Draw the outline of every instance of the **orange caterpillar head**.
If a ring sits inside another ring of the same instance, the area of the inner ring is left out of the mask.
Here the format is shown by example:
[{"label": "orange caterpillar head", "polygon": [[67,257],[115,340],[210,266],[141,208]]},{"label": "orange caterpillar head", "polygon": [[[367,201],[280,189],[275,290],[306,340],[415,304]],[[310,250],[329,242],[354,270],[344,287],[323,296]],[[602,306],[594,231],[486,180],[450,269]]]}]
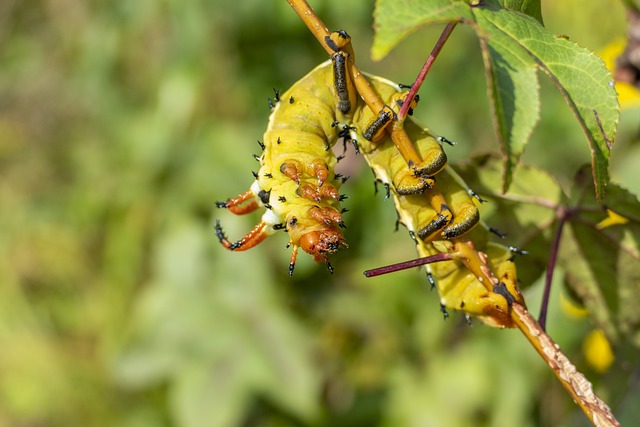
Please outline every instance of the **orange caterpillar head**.
[{"label": "orange caterpillar head", "polygon": [[331,227],[310,232],[305,234],[300,238],[299,245],[303,250],[314,257],[314,261],[319,262],[328,262],[327,255],[337,252],[340,247],[346,247],[348,246],[344,240],[341,231]]},{"label": "orange caterpillar head", "polygon": [[300,217],[291,216],[287,222],[287,230],[291,238],[291,243],[294,246],[289,268],[291,275],[296,260],[298,247],[301,247],[304,251],[313,256],[314,261],[326,263],[331,272],[332,268],[328,260],[328,255],[336,252],[342,247],[347,247],[340,229],[345,227],[341,214],[336,209],[327,206],[323,207],[317,206],[313,206],[306,211],[306,213],[300,212]]}]

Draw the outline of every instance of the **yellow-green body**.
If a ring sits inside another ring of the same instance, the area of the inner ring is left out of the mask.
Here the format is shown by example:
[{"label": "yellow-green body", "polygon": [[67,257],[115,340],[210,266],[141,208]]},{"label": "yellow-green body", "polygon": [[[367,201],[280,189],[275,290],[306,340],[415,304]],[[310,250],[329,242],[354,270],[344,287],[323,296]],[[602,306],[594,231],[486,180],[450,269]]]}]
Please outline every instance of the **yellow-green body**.
[{"label": "yellow-green body", "polygon": [[[487,274],[491,282],[465,267],[461,260],[446,260],[427,265],[427,271],[435,278],[442,305],[447,308],[461,310],[494,327],[513,327],[509,314],[510,303],[516,301],[523,303],[517,284],[516,271],[509,248],[489,241],[489,231],[479,223],[477,209],[466,186],[459,176],[448,166],[437,172],[434,189],[415,194],[405,190],[404,186],[412,187],[416,179],[389,137],[385,135],[381,140],[371,143],[362,137],[358,139],[361,150],[379,181],[390,187],[400,222],[407,227],[415,241],[419,255],[425,257],[443,253],[453,253],[455,241],[471,242],[476,251],[486,256],[486,263],[490,270]],[[441,147],[435,136],[409,118],[403,125],[423,159],[434,155]],[[453,220],[439,232],[420,238],[420,232],[439,215],[430,202],[429,191],[437,191],[444,196],[447,205],[453,213]],[[389,102],[396,98],[400,88],[384,79],[372,77],[371,82],[384,101]],[[494,286],[502,284],[514,301],[510,301],[502,293],[496,292]],[[456,230],[470,230],[454,237],[447,237],[447,227],[453,235]],[[368,112],[362,111],[363,116],[369,116]]]},{"label": "yellow-green body", "polygon": [[[509,249],[489,241],[489,231],[479,224],[479,213],[464,183],[446,164],[446,156],[437,138],[425,128],[408,118],[403,125],[422,160],[419,174],[410,168],[380,123],[381,112],[373,113],[362,100],[350,94],[348,102],[344,93],[338,94],[332,61],[326,61],[296,83],[280,97],[272,112],[264,139],[264,150],[260,159],[261,167],[250,191],[222,206],[231,208],[251,198],[254,207],[266,207],[261,223],[240,242],[232,245],[218,228],[220,240],[230,250],[243,250],[257,244],[266,236],[280,229],[286,229],[294,249],[290,266],[292,272],[298,246],[313,255],[315,259],[327,261],[326,255],[345,245],[339,228],[343,225],[340,213],[338,190],[342,182],[334,174],[336,158],[331,148],[342,135],[354,139],[379,181],[390,188],[401,223],[407,227],[416,243],[419,254],[424,257],[442,253],[449,254],[452,259],[427,265],[428,272],[436,279],[442,305],[476,316],[489,325],[499,327],[512,326],[509,315],[512,301],[523,302],[517,286],[516,272]],[[374,89],[385,103],[385,116],[396,114],[406,94],[394,83],[378,77],[368,76]],[[336,106],[349,104],[349,111],[342,112]],[[365,132],[373,141],[363,138]]]},{"label": "yellow-green body", "polygon": [[[292,244],[297,245],[303,235],[313,231],[318,231],[331,227],[336,228],[336,224],[318,221],[309,215],[309,210],[315,206],[331,209],[338,215],[340,211],[339,201],[335,198],[322,198],[318,200],[311,200],[298,194],[299,188],[306,186],[310,187],[333,186],[337,191],[343,181],[335,179],[334,169],[336,158],[331,148],[338,139],[339,127],[335,125],[335,121],[344,123],[345,118],[335,107],[333,88],[333,74],[330,60],[326,61],[297,82],[280,97],[271,114],[268,127],[263,138],[264,150],[260,159],[261,165],[256,182],[252,188],[257,201],[260,190],[270,192],[269,201],[270,209],[262,216],[272,233],[281,224],[285,224]],[[299,173],[298,183],[283,173],[280,168],[284,164],[295,164]],[[315,170],[320,165],[330,172],[326,182],[320,182]]]}]

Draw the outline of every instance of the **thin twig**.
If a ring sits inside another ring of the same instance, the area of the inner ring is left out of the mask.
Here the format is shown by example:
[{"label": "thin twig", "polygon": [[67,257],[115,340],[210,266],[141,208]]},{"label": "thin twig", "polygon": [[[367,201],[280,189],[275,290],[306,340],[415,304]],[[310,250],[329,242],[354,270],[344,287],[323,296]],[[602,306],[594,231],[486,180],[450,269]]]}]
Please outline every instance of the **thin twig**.
[{"label": "thin twig", "polygon": [[450,22],[444,29],[432,51],[425,62],[409,91],[405,102],[398,113],[398,121],[402,122],[407,115],[413,100],[423,83],[431,67],[457,24],[457,22]]},{"label": "thin twig", "polygon": [[546,321],[548,305],[554,272],[558,254],[563,228],[568,216],[568,212],[566,208],[560,207],[557,212],[557,216],[559,220],[554,236],[549,260],[546,271],[545,284],[540,312],[538,319],[538,322],[542,330],[546,331]]},{"label": "thin twig", "polygon": [[424,257],[389,265],[365,271],[363,274],[367,277],[373,277],[395,272],[436,262],[458,259],[453,253],[439,253],[431,256]]}]

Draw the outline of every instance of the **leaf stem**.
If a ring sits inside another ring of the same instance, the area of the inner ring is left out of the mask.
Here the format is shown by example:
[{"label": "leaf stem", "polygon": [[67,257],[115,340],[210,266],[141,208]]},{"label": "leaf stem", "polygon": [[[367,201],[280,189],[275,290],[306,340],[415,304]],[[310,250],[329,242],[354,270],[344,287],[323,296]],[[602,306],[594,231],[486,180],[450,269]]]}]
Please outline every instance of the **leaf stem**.
[{"label": "leaf stem", "polygon": [[458,259],[453,253],[439,253],[431,256],[424,257],[389,265],[365,271],[363,274],[367,277],[373,277],[419,266],[436,262]]},{"label": "leaf stem", "polygon": [[424,64],[410,89],[405,102],[398,113],[398,121],[402,122],[407,115],[413,100],[423,83],[431,67],[457,24],[457,22],[449,22],[443,31],[430,54]]},{"label": "leaf stem", "polygon": [[541,197],[525,196],[514,194],[503,194],[496,192],[490,192],[486,194],[488,195],[505,200],[510,201],[521,203],[525,203],[535,205],[553,210],[557,210],[561,206],[549,200],[548,200]]},{"label": "leaf stem", "polygon": [[551,287],[552,285],[552,281],[558,254],[564,225],[569,216],[569,211],[564,207],[562,206],[557,209],[557,216],[559,220],[554,236],[549,262],[547,268],[545,280],[545,285],[540,312],[538,319],[539,324],[542,330],[546,332],[546,320]]}]

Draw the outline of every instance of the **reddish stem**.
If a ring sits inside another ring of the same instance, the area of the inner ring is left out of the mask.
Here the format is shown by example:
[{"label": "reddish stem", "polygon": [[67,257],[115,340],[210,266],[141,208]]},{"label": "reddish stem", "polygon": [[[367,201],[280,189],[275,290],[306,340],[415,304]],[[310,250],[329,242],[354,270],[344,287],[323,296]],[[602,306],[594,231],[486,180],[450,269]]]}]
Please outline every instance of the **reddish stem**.
[{"label": "reddish stem", "polygon": [[457,22],[451,22],[446,26],[433,49],[422,68],[420,72],[409,91],[407,98],[398,115],[398,121],[402,122],[408,113],[409,109],[414,98],[424,81],[433,63],[434,63],[442,48],[448,39],[453,30],[457,24]]},{"label": "reddish stem", "polygon": [[398,263],[365,271],[363,274],[367,277],[372,277],[420,266],[436,262],[451,260],[456,259],[456,255],[449,253],[439,253],[434,255],[411,260]]},{"label": "reddish stem", "polygon": [[547,268],[545,280],[545,286],[543,294],[541,307],[538,322],[542,330],[546,332],[546,320],[553,276],[557,259],[563,228],[565,223],[568,218],[569,214],[568,210],[563,207],[559,207],[557,213],[559,220],[554,236],[553,244],[548,265]]}]

